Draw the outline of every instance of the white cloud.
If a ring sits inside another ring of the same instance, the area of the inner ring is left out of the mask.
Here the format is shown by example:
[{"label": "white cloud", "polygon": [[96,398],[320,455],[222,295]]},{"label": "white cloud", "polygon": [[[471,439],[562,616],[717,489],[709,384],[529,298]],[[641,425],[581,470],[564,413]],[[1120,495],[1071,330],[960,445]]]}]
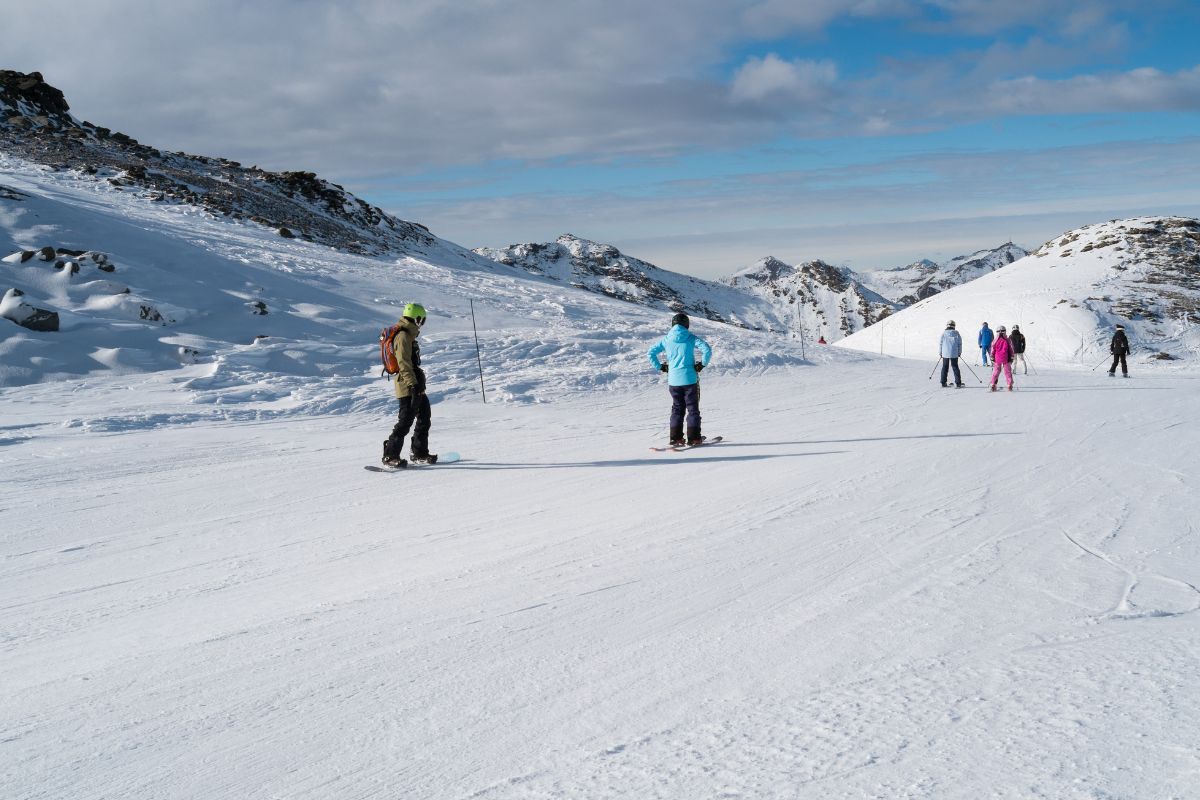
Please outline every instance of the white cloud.
[{"label": "white cloud", "polygon": [[824,60],[820,61],[802,60],[786,61],[772,53],[763,58],[751,58],[739,69],[734,77],[730,90],[732,98],[739,102],[765,100],[788,100],[806,103],[819,101],[827,95],[830,88],[837,80],[837,66],[831,62]]},{"label": "white cloud", "polygon": [[1030,76],[995,83],[990,90],[986,105],[990,110],[1003,113],[1048,114],[1146,111],[1200,111],[1200,67],[1171,74],[1151,68],[1141,68],[1122,73],[1103,75],[1086,75],[1060,80],[1047,80]]}]

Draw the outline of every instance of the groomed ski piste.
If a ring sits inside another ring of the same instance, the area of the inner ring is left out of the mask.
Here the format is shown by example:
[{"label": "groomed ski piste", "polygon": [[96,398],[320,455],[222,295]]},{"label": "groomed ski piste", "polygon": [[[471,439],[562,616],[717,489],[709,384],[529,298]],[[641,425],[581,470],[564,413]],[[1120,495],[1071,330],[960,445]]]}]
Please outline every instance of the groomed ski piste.
[{"label": "groomed ski piste", "polygon": [[[4,365],[39,374],[0,390],[0,797],[17,798],[1190,798],[1200,793],[1200,505],[1193,487],[1197,372],[1132,358],[1130,380],[1039,362],[1013,393],[991,394],[967,371],[965,390],[940,389],[929,377],[940,322],[919,361],[816,346],[695,320],[692,329],[714,345],[713,364],[702,374],[704,432],[727,438],[719,447],[651,454],[666,438],[667,390],[644,356],[671,316],[475,263],[456,249],[391,262],[345,255],[178,207],[157,206],[10,163],[1,182],[24,198],[0,205],[0,244],[7,252],[40,242],[106,251],[132,289],[191,316],[186,342],[169,326],[107,324],[82,298],[76,327],[5,340]],[[369,473],[396,407],[377,371],[375,335],[409,299],[431,309],[422,347],[433,403],[432,450],[461,451],[463,461],[386,475]],[[481,400],[469,305],[473,299],[489,402]],[[254,320],[232,289],[262,298],[272,314]],[[163,363],[186,344],[195,363]]]}]

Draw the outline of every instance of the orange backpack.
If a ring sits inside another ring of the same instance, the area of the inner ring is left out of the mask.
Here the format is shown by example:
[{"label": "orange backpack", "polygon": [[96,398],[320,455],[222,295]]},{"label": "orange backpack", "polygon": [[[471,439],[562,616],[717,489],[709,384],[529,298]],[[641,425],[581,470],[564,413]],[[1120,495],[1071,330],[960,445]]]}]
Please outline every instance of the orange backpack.
[{"label": "orange backpack", "polygon": [[395,354],[393,343],[394,338],[401,328],[400,322],[383,329],[380,334],[380,354],[383,367],[383,374],[388,376],[395,375],[400,370]]}]

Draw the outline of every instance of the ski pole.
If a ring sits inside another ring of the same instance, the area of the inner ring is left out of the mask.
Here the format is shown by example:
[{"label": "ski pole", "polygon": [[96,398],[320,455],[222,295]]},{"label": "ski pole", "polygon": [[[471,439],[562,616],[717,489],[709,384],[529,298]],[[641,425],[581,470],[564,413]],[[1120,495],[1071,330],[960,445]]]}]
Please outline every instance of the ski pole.
[{"label": "ski pole", "polygon": [[484,404],[486,404],[486,391],[484,385],[484,381],[482,369],[480,350],[473,306],[473,299],[470,299],[470,306],[473,330],[477,354],[477,363],[479,370],[482,396]]},{"label": "ski pole", "polygon": [[1029,357],[1025,357],[1025,364],[1032,370],[1034,375],[1036,376],[1039,374],[1030,362],[1028,358]]},{"label": "ski pole", "polygon": [[1107,363],[1109,359],[1106,356],[1106,358],[1092,368],[1091,367],[1091,371],[1093,371],[1103,364]]},{"label": "ski pole", "polygon": [[977,381],[982,384],[983,382],[965,360],[962,360],[962,365],[967,368],[968,372],[969,370],[973,376],[976,377]]},{"label": "ski pole", "polygon": [[936,371],[938,366],[942,363],[942,359],[940,357],[935,364],[933,369],[930,374],[928,379],[932,379],[933,375]]}]

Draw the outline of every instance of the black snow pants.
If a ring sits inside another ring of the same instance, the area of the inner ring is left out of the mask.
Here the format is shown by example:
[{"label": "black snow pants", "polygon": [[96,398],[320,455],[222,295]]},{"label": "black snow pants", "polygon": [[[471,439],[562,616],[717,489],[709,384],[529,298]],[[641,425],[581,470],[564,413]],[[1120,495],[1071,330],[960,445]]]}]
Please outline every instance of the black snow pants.
[{"label": "black snow pants", "polygon": [[699,400],[700,394],[699,383],[681,386],[669,386],[672,399],[672,405],[670,421],[670,437],[672,441],[683,438],[685,411],[687,416],[687,439],[690,441],[699,439],[701,435],[701,418],[699,408]]},{"label": "black snow pants", "polygon": [[421,394],[399,398],[398,419],[387,442],[387,452],[391,457],[401,457],[404,440],[415,422],[411,443],[411,455],[422,456],[428,454],[428,436],[431,426],[431,407],[427,395]]},{"label": "black snow pants", "polygon": [[944,357],[941,372],[941,385],[946,387],[949,369],[952,367],[955,380],[955,384],[961,386],[962,382],[960,370],[958,363],[958,358],[952,358]]},{"label": "black snow pants", "polygon": [[1116,353],[1113,358],[1113,362],[1109,370],[1110,375],[1115,373],[1119,362],[1123,374],[1128,375],[1128,370],[1126,362],[1126,355],[1123,353]]}]

